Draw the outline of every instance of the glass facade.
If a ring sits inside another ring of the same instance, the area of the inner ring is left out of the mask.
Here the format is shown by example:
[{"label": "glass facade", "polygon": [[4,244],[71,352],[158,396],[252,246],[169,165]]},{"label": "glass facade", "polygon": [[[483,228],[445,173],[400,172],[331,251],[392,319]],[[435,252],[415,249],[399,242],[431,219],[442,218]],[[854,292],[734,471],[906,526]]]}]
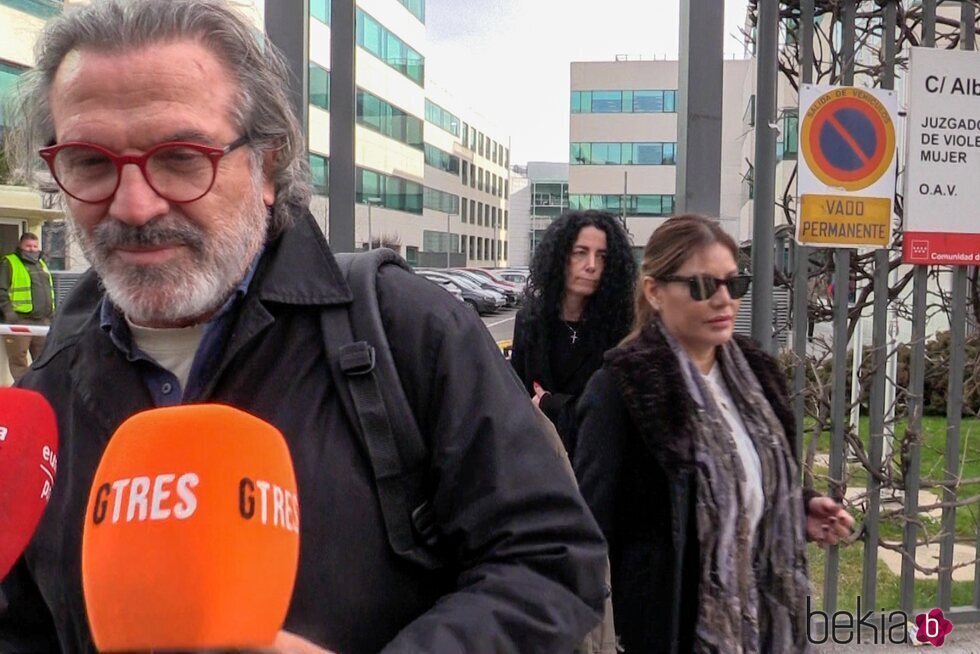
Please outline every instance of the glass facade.
[{"label": "glass facade", "polygon": [[425,22],[425,0],[398,0],[404,6],[424,24]]},{"label": "glass facade", "polygon": [[329,193],[329,159],[321,155],[310,153],[309,158],[313,188],[315,193],[325,195]]},{"label": "glass facade", "polygon": [[309,66],[309,99],[310,103],[325,110],[329,111],[330,105],[330,72],[316,64],[311,62]]},{"label": "glass facade", "polygon": [[418,84],[424,87],[424,58],[371,16],[358,9],[356,15],[356,33],[357,45],[363,48],[390,66]]},{"label": "glass facade", "polygon": [[[626,195],[625,200],[625,216],[671,216],[674,211],[674,195]],[[601,195],[591,194],[574,194],[569,196],[569,204],[571,209],[576,210],[599,209],[618,215],[622,215],[624,211],[624,196],[617,194]]]},{"label": "glass facade", "polygon": [[425,119],[429,122],[458,137],[460,136],[460,120],[453,114],[444,109],[440,106],[426,99],[425,104]]},{"label": "glass facade", "polygon": [[5,121],[3,113],[7,95],[17,83],[19,77],[27,68],[0,61],[0,131],[4,129]]},{"label": "glass facade", "polygon": [[650,142],[648,143],[572,143],[570,147],[570,165],[674,165],[676,161],[676,143],[670,142]]},{"label": "glass facade", "polygon": [[51,18],[61,12],[63,7],[63,2],[60,0],[0,0],[0,5],[7,6],[43,19]]},{"label": "glass facade", "polygon": [[428,187],[424,187],[423,194],[423,204],[424,208],[455,215],[459,214],[459,207],[460,201],[459,196]]},{"label": "glass facade", "polygon": [[310,0],[310,13],[312,17],[328,25],[330,24],[331,8],[331,0]]},{"label": "glass facade", "polygon": [[447,252],[447,242],[450,246],[450,252],[459,252],[459,240],[460,236],[457,234],[450,234],[451,238],[447,239],[447,232],[423,230],[423,243],[422,247],[423,251],[436,252]]},{"label": "glass facade", "polygon": [[456,175],[460,174],[460,160],[458,157],[426,143],[424,146],[425,163],[448,173]]},{"label": "glass facade", "polygon": [[422,120],[389,103],[366,91],[358,90],[357,95],[356,110],[357,122],[369,129],[418,149],[423,149],[423,125]]},{"label": "glass facade", "polygon": [[558,181],[560,182],[536,182],[531,184],[531,217],[537,217],[556,218],[569,208],[568,182]]},{"label": "glass facade", "polygon": [[423,207],[423,187],[420,183],[362,168],[358,168],[356,172],[356,202],[363,204],[370,198],[378,198],[381,202],[372,202],[377,206],[421,215]]},{"label": "glass facade", "polygon": [[676,113],[677,95],[677,90],[594,90],[590,91],[571,91],[571,113]]}]

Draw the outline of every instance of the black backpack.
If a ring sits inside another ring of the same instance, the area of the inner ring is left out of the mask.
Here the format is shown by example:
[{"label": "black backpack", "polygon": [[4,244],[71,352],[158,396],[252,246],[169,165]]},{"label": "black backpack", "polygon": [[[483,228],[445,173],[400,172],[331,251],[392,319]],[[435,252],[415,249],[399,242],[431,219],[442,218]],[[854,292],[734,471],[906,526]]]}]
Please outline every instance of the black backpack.
[{"label": "black backpack", "polygon": [[429,449],[419,429],[413,412],[402,387],[381,319],[376,284],[378,270],[384,265],[395,265],[410,271],[408,264],[393,251],[383,248],[360,253],[334,254],[341,272],[352,290],[353,303],[327,307],[322,311],[321,324],[331,374],[348,417],[358,432],[370,460],[389,543],[396,554],[427,569],[438,569],[446,565],[439,552],[439,533],[434,521],[424,476],[428,467]]}]

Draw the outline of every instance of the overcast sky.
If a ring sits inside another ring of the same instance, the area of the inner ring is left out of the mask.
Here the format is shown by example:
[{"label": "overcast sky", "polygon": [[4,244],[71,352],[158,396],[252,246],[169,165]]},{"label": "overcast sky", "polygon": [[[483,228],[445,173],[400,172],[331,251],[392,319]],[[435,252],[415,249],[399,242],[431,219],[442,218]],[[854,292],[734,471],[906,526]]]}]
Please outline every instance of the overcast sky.
[{"label": "overcast sky", "polygon": [[[426,78],[450,90],[454,97],[489,118],[512,138],[511,163],[545,160],[568,161],[570,61],[613,61],[617,54],[641,55],[645,59],[677,59],[679,35],[679,0],[426,0],[426,23],[427,33]],[[746,0],[717,0],[725,5],[725,55],[743,57],[741,43],[734,38],[744,21]]]}]

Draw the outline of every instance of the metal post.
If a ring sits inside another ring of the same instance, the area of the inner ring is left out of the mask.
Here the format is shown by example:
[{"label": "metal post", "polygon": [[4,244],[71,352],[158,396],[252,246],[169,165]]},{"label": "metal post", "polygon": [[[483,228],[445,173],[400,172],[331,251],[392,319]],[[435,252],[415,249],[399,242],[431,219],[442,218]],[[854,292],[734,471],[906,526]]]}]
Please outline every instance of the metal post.
[{"label": "metal post", "polygon": [[[801,461],[803,456],[803,441],[805,406],[806,362],[809,325],[808,299],[809,293],[809,265],[810,247],[795,243],[793,289],[793,348],[798,361],[794,371],[794,412],[796,431],[796,450]],[[801,36],[799,49],[802,83],[811,83],[813,76],[813,34],[814,0],[801,0],[800,23]]]},{"label": "metal post", "polygon": [[773,237],[774,233],[775,164],[776,132],[775,128],[778,30],[779,14],[778,0],[761,0],[758,4],[757,47],[757,86],[755,112],[754,190],[752,244],[752,336],[764,350],[772,352]]},{"label": "metal post", "polygon": [[[924,405],[925,339],[928,266],[915,266],[913,281],[913,301],[909,388],[907,400],[907,433],[913,437],[909,446],[904,482],[905,492],[903,543],[900,604],[902,610],[910,615],[914,609],[914,567],[918,538],[918,499],[921,463],[922,419]],[[935,47],[936,0],[922,0],[922,46]]]},{"label": "metal post", "polygon": [[285,60],[289,75],[287,82],[290,104],[302,127],[307,149],[309,141],[308,109],[309,101],[309,0],[297,0],[285,3],[280,0],[265,0],[264,10],[265,30],[269,39],[282,54]]},{"label": "metal post", "polygon": [[[940,550],[940,571],[937,602],[941,608],[947,608],[951,605],[953,553],[956,536],[956,502],[959,483],[959,466],[964,382],[967,272],[967,266],[956,266],[952,273],[952,307],[950,328],[951,332],[947,403],[947,434],[945,459],[946,483],[943,488],[942,536]],[[973,50],[975,41],[974,23],[975,19],[975,9],[972,3],[963,2],[961,6],[960,45],[963,50]],[[979,593],[975,575],[974,594]]]},{"label": "metal post", "polygon": [[[724,4],[715,0],[680,0],[679,75],[677,109],[676,200],[678,213],[691,212],[718,217],[720,212],[720,192],[723,74]],[[775,50],[773,50],[773,65],[775,65]],[[766,0],[775,4],[776,0]]]},{"label": "metal post", "polygon": [[[847,301],[850,278],[850,250],[838,247],[834,252],[833,343],[833,380],[831,410],[832,432],[829,459],[830,493],[835,499],[842,500],[845,478],[845,396],[847,365],[846,359],[848,310]],[[856,0],[844,0],[842,18],[841,62],[843,66],[841,81],[843,85],[853,84],[854,66]],[[839,563],[839,545],[827,549],[826,560],[824,610],[831,616],[837,609],[837,598]]]},{"label": "metal post", "polygon": [[[355,0],[331,0],[330,137],[330,186],[329,241],[334,252],[349,252],[355,250],[355,200],[356,186],[354,141],[355,137]],[[277,5],[286,4],[278,0],[266,0]]]},{"label": "metal post", "polygon": [[[869,462],[873,472],[881,472],[885,429],[885,394],[887,367],[889,359],[888,340],[889,249],[882,248],[875,251],[874,296],[872,334],[872,350],[873,374],[869,402]],[[867,487],[868,497],[868,508],[865,520],[865,546],[864,551],[862,596],[869,607],[876,607],[880,496],[881,482],[870,473]],[[883,74],[881,85],[882,89],[894,89],[894,76],[897,12],[895,2],[889,2],[884,7],[884,27],[882,37],[884,49]]]}]

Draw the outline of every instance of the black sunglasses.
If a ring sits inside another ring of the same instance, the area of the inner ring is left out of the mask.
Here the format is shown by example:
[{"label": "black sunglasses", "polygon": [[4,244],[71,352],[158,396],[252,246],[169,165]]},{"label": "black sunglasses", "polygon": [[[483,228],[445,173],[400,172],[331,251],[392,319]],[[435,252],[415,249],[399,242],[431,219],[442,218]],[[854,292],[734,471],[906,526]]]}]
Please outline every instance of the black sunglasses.
[{"label": "black sunglasses", "polygon": [[705,275],[698,275],[689,277],[672,275],[667,275],[656,278],[660,281],[667,282],[682,282],[688,284],[691,298],[696,301],[709,300],[721,286],[727,287],[731,299],[740,299],[747,293],[752,279],[752,275],[738,275],[724,279],[720,279]]}]

